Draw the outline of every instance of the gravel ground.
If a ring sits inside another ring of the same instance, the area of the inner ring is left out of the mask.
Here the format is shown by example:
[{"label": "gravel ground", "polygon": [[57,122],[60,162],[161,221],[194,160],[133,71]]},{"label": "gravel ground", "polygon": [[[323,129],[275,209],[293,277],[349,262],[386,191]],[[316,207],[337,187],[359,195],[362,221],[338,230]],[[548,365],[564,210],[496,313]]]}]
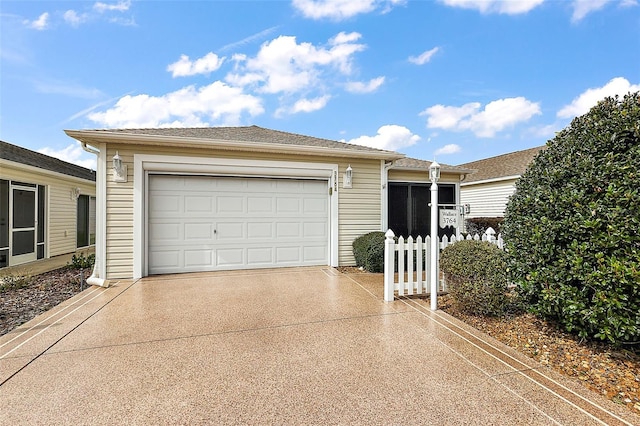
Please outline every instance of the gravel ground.
[{"label": "gravel ground", "polygon": [[[439,307],[444,311],[513,348],[564,375],[578,379],[587,387],[617,403],[627,406],[631,411],[640,414],[640,347],[622,349],[612,347],[602,343],[582,341],[563,331],[553,324],[542,320],[530,314],[525,314],[504,318],[475,317],[458,312],[448,296],[439,298]],[[33,277],[29,281],[28,285],[22,288],[0,290],[0,336],[7,333],[76,294],[86,287],[81,278],[90,276],[90,269],[83,270],[63,268]],[[356,268],[340,268],[345,273],[360,273]]]}]

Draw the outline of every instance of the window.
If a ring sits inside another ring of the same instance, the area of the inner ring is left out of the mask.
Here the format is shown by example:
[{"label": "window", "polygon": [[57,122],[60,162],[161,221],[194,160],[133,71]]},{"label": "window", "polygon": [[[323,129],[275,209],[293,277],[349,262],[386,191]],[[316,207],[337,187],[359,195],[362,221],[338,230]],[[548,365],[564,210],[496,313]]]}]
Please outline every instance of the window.
[{"label": "window", "polygon": [[[430,187],[430,183],[389,183],[388,204],[388,220],[389,228],[394,232],[396,236],[413,237],[430,235]],[[455,205],[456,200],[455,185],[451,184],[438,184],[438,205]],[[439,228],[439,236],[453,234],[451,228],[445,229]]]},{"label": "window", "polygon": [[86,195],[79,195],[77,203],[77,247],[84,247],[95,244],[95,228],[96,206],[96,198]]}]

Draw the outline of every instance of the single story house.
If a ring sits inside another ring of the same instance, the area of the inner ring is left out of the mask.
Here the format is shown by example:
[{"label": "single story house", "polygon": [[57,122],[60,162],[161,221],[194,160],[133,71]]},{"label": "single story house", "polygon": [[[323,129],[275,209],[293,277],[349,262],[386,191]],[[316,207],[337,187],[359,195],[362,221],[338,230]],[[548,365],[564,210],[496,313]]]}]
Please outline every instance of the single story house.
[{"label": "single story house", "polygon": [[[418,231],[424,214],[429,210],[425,196],[429,189],[428,162],[408,159],[400,153],[252,126],[242,127],[73,130],[64,131],[98,155],[97,188],[97,226],[96,265],[91,284],[108,285],[108,280],[143,277],[152,274],[312,265],[354,265],[352,241],[367,232],[397,227],[397,233]],[[459,203],[459,182],[466,172],[463,168],[442,166],[440,183],[448,203]]]},{"label": "single story house", "polygon": [[78,249],[90,247],[95,244],[96,173],[91,170],[5,142],[0,141],[0,268],[4,268],[74,252]]},{"label": "single story house", "polygon": [[460,165],[461,168],[475,170],[470,174],[460,184],[460,203],[470,205],[470,211],[464,218],[491,217],[503,217],[509,197],[515,192],[515,184],[535,157],[546,146],[541,146],[509,153]]}]

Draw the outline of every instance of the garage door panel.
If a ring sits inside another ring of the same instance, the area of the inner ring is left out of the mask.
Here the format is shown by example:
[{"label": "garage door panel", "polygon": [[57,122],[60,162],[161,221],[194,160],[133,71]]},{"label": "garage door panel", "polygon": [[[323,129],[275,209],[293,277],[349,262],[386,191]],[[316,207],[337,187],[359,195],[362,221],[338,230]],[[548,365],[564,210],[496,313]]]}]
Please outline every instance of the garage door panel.
[{"label": "garage door panel", "polygon": [[209,268],[214,266],[213,261],[213,250],[199,249],[192,250],[184,250],[184,264],[185,268]]},{"label": "garage door panel", "polygon": [[244,213],[244,204],[245,198],[239,196],[235,197],[227,196],[221,196],[217,198],[217,213],[222,214],[240,214]]},{"label": "garage door panel", "polygon": [[209,223],[188,223],[184,225],[184,238],[186,241],[199,240],[211,240],[214,235],[213,230],[213,226]]},{"label": "garage door panel", "polygon": [[148,269],[150,274],[263,267],[328,265],[329,220],[328,185],[326,181],[309,180],[230,178],[190,176],[151,175],[149,181]]},{"label": "garage door panel", "polygon": [[247,212],[249,215],[259,213],[274,213],[274,201],[272,197],[256,196],[247,196]]},{"label": "garage door panel", "polygon": [[247,264],[252,266],[267,265],[272,265],[274,261],[274,252],[272,248],[247,248]]},{"label": "garage door panel", "polygon": [[218,249],[216,253],[217,255],[217,266],[225,267],[234,266],[240,267],[244,265],[244,248],[237,248],[235,249]]},{"label": "garage door panel", "polygon": [[215,211],[214,205],[214,201],[211,196],[184,196],[184,213],[211,213]]},{"label": "garage door panel", "polygon": [[302,238],[301,228],[301,224],[294,222],[281,222],[276,224],[276,238],[281,239]]},{"label": "garage door panel", "polygon": [[320,261],[326,259],[326,247],[322,245],[316,246],[309,246],[303,248],[303,261],[306,263],[312,262],[311,263]]},{"label": "garage door panel", "polygon": [[233,223],[229,222],[220,222],[216,225],[217,237],[218,240],[224,240],[228,239],[233,240],[244,239],[245,235],[244,229],[247,223],[241,222],[237,222]]},{"label": "garage door panel", "polygon": [[249,240],[256,239],[261,239],[268,238],[270,239],[274,237],[274,224],[271,222],[248,222],[247,225],[247,237]]},{"label": "garage door panel", "polygon": [[301,262],[300,248],[296,246],[292,246],[288,247],[280,247],[276,248],[276,263],[291,264],[295,263],[296,264]]},{"label": "garage door panel", "polygon": [[306,239],[311,238],[319,238],[322,240],[328,238],[327,225],[325,222],[307,222],[303,224],[303,233],[302,237]]},{"label": "garage door panel", "polygon": [[300,203],[301,200],[299,198],[285,197],[278,197],[276,201],[276,214],[282,214],[293,213],[297,214],[301,212]]}]

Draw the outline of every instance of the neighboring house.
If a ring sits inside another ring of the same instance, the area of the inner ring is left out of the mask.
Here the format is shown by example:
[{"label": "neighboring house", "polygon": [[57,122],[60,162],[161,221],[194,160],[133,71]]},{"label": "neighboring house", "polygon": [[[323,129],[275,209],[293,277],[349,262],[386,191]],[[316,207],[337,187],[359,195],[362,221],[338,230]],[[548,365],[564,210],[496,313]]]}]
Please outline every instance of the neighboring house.
[{"label": "neighboring house", "polygon": [[461,185],[460,203],[470,205],[470,212],[465,218],[490,217],[503,217],[508,200],[515,190],[515,183],[524,172],[534,158],[545,146],[540,146],[524,150],[505,154],[460,165],[459,167],[476,170],[471,174],[466,176]]},{"label": "neighboring house", "polygon": [[[92,283],[105,286],[105,280],[143,277],[151,274],[312,265],[354,265],[352,241],[367,232],[387,230],[389,205],[396,201],[406,207],[412,195],[416,196],[416,209],[404,211],[405,222],[398,221],[398,226],[409,229],[420,208],[427,212],[429,207],[416,195],[428,187],[428,162],[406,159],[399,153],[257,127],[241,127],[86,130],[66,130],[67,134],[81,142],[85,149],[94,149],[98,157],[97,192],[98,196],[97,221],[96,267]],[[440,180],[449,201],[458,202],[459,184],[463,169],[443,166]],[[352,183],[345,179],[348,170],[352,170]],[[403,199],[398,194],[403,191],[409,195]]]},{"label": "neighboring house", "polygon": [[0,268],[11,266],[74,252],[79,248],[91,247],[95,242],[95,185],[96,175],[94,171],[72,164],[14,145],[0,141]]}]

